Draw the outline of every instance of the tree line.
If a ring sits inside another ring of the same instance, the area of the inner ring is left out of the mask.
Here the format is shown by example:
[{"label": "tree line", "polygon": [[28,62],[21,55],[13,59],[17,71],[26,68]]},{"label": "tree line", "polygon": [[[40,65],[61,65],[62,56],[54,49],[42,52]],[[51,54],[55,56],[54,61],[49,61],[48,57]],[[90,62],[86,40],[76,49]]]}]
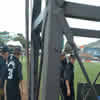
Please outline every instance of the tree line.
[{"label": "tree line", "polygon": [[10,34],[9,36],[10,32],[4,31],[2,32],[0,32],[0,45],[4,45],[6,43],[10,40],[16,41],[20,41],[20,42],[23,46],[23,48],[25,48],[26,42],[26,40],[22,33],[17,33],[16,37],[14,36],[10,36]]}]

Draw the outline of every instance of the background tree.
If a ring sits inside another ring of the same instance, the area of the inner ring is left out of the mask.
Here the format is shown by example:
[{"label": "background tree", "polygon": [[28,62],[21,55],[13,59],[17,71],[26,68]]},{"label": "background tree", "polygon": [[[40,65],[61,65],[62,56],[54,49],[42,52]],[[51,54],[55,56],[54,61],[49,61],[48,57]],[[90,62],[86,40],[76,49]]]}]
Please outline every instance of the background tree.
[{"label": "background tree", "polygon": [[9,37],[9,32],[5,31],[1,32],[0,33],[0,44],[1,46],[5,44],[7,41],[8,43]]},{"label": "background tree", "polygon": [[4,41],[0,36],[0,44],[1,46],[4,45]]},{"label": "background tree", "polygon": [[20,42],[23,46],[24,49],[25,47],[26,41],[24,36],[22,35],[24,34],[19,33],[16,35],[18,36],[13,39],[15,41],[20,41]]}]

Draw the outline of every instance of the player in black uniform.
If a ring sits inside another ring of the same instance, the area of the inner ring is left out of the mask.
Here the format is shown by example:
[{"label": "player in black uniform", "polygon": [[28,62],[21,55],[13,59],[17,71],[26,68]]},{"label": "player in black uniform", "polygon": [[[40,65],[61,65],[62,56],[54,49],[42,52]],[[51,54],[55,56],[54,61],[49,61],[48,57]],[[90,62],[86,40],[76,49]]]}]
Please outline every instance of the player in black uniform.
[{"label": "player in black uniform", "polygon": [[20,48],[16,48],[14,52],[14,55],[9,56],[8,61],[8,77],[6,89],[7,94],[6,92],[7,96],[7,100],[21,100],[20,90],[19,85],[23,78],[22,75],[22,65],[20,61],[19,60],[21,53],[21,49]]},{"label": "player in black uniform", "polygon": [[60,77],[61,77],[60,86],[62,93],[62,94],[64,98],[64,100],[75,100],[74,95],[74,65],[73,65],[75,61],[75,56],[73,55],[72,54],[69,58],[69,62],[66,61],[66,57],[64,56],[62,56],[62,60],[61,58],[62,64],[61,74]]},{"label": "player in black uniform", "polygon": [[9,50],[7,46],[3,46],[2,51],[1,49],[0,60],[0,97],[1,99],[0,100],[4,100],[4,85],[7,75],[7,64],[6,63],[8,58]]},{"label": "player in black uniform", "polygon": [[66,100],[67,95],[67,91],[65,82],[64,77],[64,73],[67,63],[68,63],[66,58],[65,53],[62,53],[60,57],[61,62],[60,71],[60,92],[62,97],[65,97],[61,99],[64,100],[62,99]]}]

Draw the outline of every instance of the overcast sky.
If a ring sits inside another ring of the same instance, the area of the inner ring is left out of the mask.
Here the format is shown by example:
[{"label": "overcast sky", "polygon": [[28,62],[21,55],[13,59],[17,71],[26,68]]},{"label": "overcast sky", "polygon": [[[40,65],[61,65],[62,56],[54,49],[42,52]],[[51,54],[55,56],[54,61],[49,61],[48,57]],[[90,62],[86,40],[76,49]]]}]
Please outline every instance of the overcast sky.
[{"label": "overcast sky", "polygon": [[20,32],[21,33],[25,33],[25,0],[0,0],[0,31],[4,31],[5,30],[11,32],[16,32],[14,33]]},{"label": "overcast sky", "polygon": [[[4,30],[11,32],[19,33],[23,33],[25,37],[25,0],[0,0],[0,31],[6,31]],[[93,29],[100,30],[100,22],[82,21],[84,20],[69,19],[68,17],[69,26],[70,25],[72,27],[77,27],[89,29]],[[99,6],[100,6],[100,0],[66,0],[69,1],[81,3],[94,5]],[[92,42],[92,41],[96,41],[96,39],[92,39],[79,37],[77,38],[75,38],[75,42],[79,45],[81,45]]]}]

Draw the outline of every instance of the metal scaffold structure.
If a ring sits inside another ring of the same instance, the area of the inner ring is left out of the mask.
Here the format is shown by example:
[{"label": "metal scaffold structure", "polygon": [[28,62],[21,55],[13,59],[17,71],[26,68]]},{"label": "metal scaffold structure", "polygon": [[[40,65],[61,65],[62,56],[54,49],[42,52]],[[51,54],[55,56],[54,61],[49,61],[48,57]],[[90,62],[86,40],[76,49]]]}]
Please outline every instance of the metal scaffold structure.
[{"label": "metal scaffold structure", "polygon": [[[41,100],[59,100],[59,72],[60,60],[60,56],[62,49],[63,34],[64,35],[65,35],[68,41],[68,42],[72,48],[75,55],[79,63],[81,69],[83,73],[85,78],[90,86],[97,98],[97,95],[96,90],[94,86],[91,82],[86,71],[84,66],[81,60],[77,51],[77,47],[73,39],[74,36],[80,36],[96,38],[100,38],[100,31],[92,30],[85,29],[75,28],[70,27],[66,19],[66,17],[76,18],[81,19],[93,21],[100,21],[100,15],[99,10],[100,12],[100,7],[93,6],[89,5],[74,3],[68,1],[60,0],[45,0],[46,8],[45,6],[44,12],[41,12],[41,5],[43,1],[41,0],[32,0],[32,9],[31,36],[31,49],[29,77],[29,100],[39,100],[39,97],[41,97]],[[28,6],[26,6],[26,9],[28,9]],[[41,49],[41,53],[40,55],[40,51]],[[41,89],[39,88],[42,87]],[[41,86],[40,84],[41,82]]]}]

